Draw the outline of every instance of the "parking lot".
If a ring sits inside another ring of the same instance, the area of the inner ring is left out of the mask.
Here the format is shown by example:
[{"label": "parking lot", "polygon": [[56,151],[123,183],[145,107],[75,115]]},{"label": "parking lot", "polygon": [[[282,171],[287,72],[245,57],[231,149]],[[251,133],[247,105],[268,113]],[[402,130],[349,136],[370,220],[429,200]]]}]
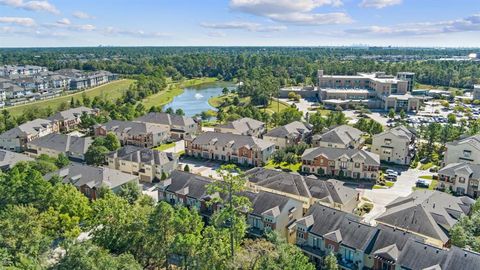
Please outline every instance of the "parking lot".
[{"label": "parking lot", "polygon": [[180,159],[179,164],[180,165],[182,169],[187,165],[192,173],[201,175],[206,177],[210,177],[215,179],[220,180],[221,178],[216,171],[221,165],[221,163],[219,162],[208,160],[204,160],[187,157],[185,157]]}]

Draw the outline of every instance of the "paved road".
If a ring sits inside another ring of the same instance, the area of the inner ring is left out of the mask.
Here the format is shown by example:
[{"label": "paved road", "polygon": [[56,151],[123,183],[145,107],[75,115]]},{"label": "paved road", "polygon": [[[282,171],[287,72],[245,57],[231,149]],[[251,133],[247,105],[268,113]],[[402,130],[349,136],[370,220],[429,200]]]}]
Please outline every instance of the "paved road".
[{"label": "paved road", "polygon": [[316,102],[310,101],[302,98],[298,101],[300,102],[294,102],[288,99],[282,98],[283,99],[279,99],[279,100],[288,104],[291,105],[291,104],[295,104],[299,111],[301,111],[305,117],[307,113],[312,114],[316,112],[315,110],[308,110],[316,104],[318,104],[318,102]]},{"label": "paved road", "polygon": [[420,176],[425,175],[433,175],[430,172],[416,169],[409,169],[401,174],[398,178],[393,187],[386,189],[374,189],[370,190],[364,189],[360,190],[363,194],[362,196],[367,198],[373,202],[374,206],[370,213],[364,216],[364,221],[374,224],[374,219],[376,218],[385,212],[385,206],[391,202],[399,197],[404,197],[409,195],[412,191],[412,187],[414,187],[416,182]]},{"label": "paved road", "polygon": [[179,153],[185,151],[185,144],[184,140],[180,140],[175,143],[175,146],[173,146],[170,148],[163,150],[163,152],[172,153]]}]

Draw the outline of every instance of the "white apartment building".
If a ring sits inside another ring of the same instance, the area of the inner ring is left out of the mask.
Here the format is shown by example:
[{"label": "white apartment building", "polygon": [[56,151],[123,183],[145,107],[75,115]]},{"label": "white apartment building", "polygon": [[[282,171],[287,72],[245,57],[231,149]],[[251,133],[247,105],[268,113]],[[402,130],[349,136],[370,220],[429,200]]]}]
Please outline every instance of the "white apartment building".
[{"label": "white apartment building", "polygon": [[372,145],[371,152],[372,152],[380,156],[380,160],[394,163],[402,165],[408,165],[413,157],[415,152],[415,137],[413,133],[404,126],[399,126],[375,135],[373,136],[372,141]]},{"label": "white apartment building", "polygon": [[461,163],[461,162],[473,164],[480,164],[480,135],[475,135],[455,141],[446,143],[446,150],[444,155],[444,159],[443,163],[446,165],[453,163]]}]

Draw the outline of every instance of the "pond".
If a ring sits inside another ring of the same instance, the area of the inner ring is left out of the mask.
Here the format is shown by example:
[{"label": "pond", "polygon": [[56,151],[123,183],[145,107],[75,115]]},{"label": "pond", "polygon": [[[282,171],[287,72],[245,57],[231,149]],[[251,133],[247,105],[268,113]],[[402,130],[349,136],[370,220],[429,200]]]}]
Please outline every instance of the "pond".
[{"label": "pond", "polygon": [[234,84],[230,82],[215,82],[213,83],[208,83],[190,87],[184,89],[184,92],[173,99],[173,101],[165,105],[164,108],[168,108],[170,107],[175,110],[181,108],[184,112],[186,116],[193,116],[199,114],[204,111],[211,110],[217,110],[208,103],[208,101],[211,97],[220,96],[224,87],[226,87],[231,90],[236,88]]}]

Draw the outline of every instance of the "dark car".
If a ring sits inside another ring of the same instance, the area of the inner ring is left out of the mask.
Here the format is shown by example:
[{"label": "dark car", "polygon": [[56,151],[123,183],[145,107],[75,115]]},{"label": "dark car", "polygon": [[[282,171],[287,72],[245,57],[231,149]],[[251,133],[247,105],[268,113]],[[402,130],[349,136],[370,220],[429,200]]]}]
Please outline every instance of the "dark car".
[{"label": "dark car", "polygon": [[416,187],[423,188],[427,188],[429,187],[429,183],[426,180],[420,179],[416,181]]}]

